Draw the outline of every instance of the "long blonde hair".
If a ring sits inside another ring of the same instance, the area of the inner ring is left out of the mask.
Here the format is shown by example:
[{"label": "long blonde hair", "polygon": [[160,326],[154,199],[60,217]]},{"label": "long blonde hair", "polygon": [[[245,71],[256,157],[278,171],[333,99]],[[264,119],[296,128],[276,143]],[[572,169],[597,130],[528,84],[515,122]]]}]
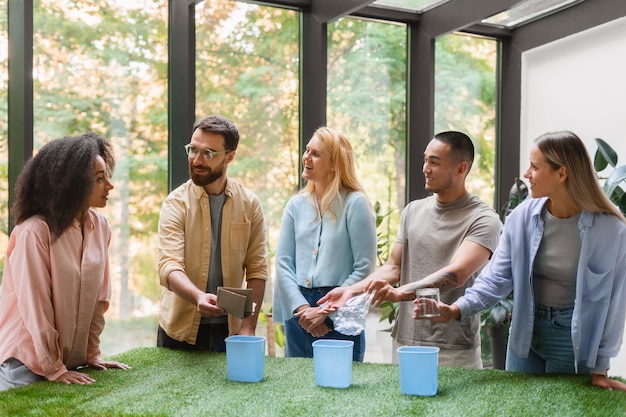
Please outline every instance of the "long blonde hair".
[{"label": "long blonde hair", "polygon": [[626,223],[624,216],[604,192],[600,186],[589,155],[583,142],[577,135],[569,131],[548,132],[534,140],[537,146],[544,156],[549,165],[556,170],[562,166],[567,168],[568,174],[566,181],[566,187],[573,200],[581,209],[593,212],[607,213],[614,215]]},{"label": "long blonde hair", "polygon": [[[334,170],[334,175],[330,183],[321,199],[318,203],[321,212],[329,212],[334,216],[333,206],[335,202],[339,203],[341,208],[343,202],[339,191],[366,193],[357,178],[354,163],[353,150],[351,145],[347,138],[340,132],[331,128],[325,127],[319,127],[312,136],[318,138],[325,150],[329,153],[331,161],[331,166]],[[316,187],[314,181],[309,181],[301,193],[308,193],[314,203]]]}]

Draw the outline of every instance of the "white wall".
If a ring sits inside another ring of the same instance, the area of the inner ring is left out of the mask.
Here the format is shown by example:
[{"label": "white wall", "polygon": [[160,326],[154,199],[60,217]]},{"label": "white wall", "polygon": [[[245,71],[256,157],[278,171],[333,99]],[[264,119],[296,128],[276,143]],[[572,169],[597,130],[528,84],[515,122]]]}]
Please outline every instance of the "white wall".
[{"label": "white wall", "polygon": [[[571,130],[583,139],[592,158],[596,149],[594,138],[600,137],[612,146],[620,156],[619,165],[626,164],[626,18],[621,18],[612,22],[529,51],[522,55],[522,92],[520,138],[520,166],[522,175],[528,165],[528,154],[532,141],[541,134],[551,131],[562,130]],[[619,357],[613,360],[609,374],[626,377],[626,344],[623,344]]]}]

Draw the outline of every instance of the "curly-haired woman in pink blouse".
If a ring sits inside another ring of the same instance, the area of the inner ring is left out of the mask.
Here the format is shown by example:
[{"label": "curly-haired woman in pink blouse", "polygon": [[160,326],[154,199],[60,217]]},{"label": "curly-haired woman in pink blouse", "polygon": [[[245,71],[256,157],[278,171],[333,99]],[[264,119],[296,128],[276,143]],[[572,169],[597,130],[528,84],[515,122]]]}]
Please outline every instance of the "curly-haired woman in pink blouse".
[{"label": "curly-haired woman in pink blouse", "polygon": [[118,362],[103,360],[100,355],[99,338],[104,326],[104,313],[109,306],[110,288],[108,253],[111,231],[106,218],[89,207],[105,207],[109,192],[113,187],[109,179],[114,163],[111,145],[93,132],[74,137],[65,137],[49,142],[27,163],[16,184],[13,212],[16,225],[10,236],[4,272],[0,302],[0,391],[45,379],[66,384],[90,384],[96,381],[91,376],[75,369],[84,365],[101,370],[109,368],[128,369],[127,365]]}]

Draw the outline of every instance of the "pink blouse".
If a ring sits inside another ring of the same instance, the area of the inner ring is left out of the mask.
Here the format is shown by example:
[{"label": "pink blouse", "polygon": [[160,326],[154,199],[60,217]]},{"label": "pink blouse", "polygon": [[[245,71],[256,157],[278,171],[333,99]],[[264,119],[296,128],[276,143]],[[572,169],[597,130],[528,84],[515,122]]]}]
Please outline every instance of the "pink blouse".
[{"label": "pink blouse", "polygon": [[108,253],[111,231],[106,218],[94,210],[89,210],[84,226],[84,237],[77,220],[52,244],[50,230],[41,216],[33,216],[15,227],[10,236],[4,272],[0,302],[0,364],[12,357],[21,361],[33,372],[52,381],[67,371],[97,360],[100,356],[99,338],[104,326],[104,313],[108,308],[110,296],[110,286]]}]

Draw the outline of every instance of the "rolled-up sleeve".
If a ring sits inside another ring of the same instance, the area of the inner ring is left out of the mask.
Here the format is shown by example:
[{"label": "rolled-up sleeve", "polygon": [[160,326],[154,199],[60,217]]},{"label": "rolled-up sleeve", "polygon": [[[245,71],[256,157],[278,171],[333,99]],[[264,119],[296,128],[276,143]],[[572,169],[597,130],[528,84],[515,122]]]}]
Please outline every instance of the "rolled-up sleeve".
[{"label": "rolled-up sleeve", "polygon": [[248,241],[248,246],[244,263],[246,271],[246,280],[253,279],[268,280],[269,270],[267,260],[267,229],[264,215],[260,201],[255,195],[251,199],[250,222],[250,237]]},{"label": "rolled-up sleeve", "polygon": [[171,272],[176,270],[185,271],[185,222],[184,218],[186,210],[185,207],[185,201],[174,196],[169,196],[164,202],[161,207],[158,230],[158,269],[160,284],[169,290],[168,278]]}]

